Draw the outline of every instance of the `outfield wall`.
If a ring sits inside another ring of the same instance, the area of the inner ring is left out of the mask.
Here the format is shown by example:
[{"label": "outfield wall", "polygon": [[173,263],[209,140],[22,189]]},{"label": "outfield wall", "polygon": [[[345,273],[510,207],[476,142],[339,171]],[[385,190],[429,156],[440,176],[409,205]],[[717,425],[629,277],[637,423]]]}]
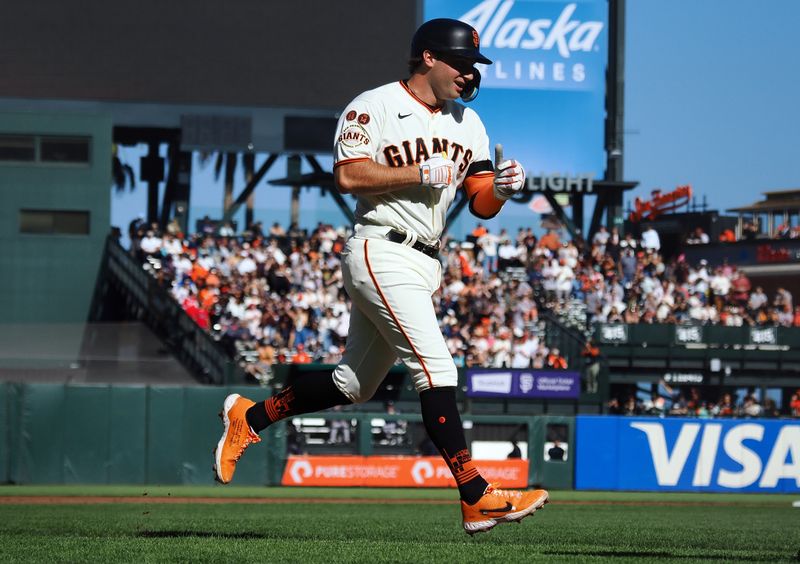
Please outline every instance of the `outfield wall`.
[{"label": "outfield wall", "polygon": [[[58,484],[62,483],[107,484],[213,484],[212,453],[221,432],[221,422],[216,416],[227,393],[253,393],[255,388],[209,387],[25,384],[0,384],[0,481],[24,484]],[[254,449],[237,467],[237,485],[257,485],[279,483],[283,470],[286,446],[284,426],[276,424],[263,434],[267,448]],[[259,395],[270,390],[259,389]]]},{"label": "outfield wall", "polygon": [[800,423],[791,420],[654,418],[609,416],[578,416],[576,422],[576,445],[575,488],[591,490],[616,490],[800,493]]},{"label": "outfield wall", "polygon": [[[222,429],[217,414],[227,394],[235,392],[262,399],[272,394],[269,388],[192,386],[96,385],[38,383],[0,383],[0,483],[35,484],[213,484],[212,453]],[[263,443],[249,450],[237,467],[236,485],[386,485],[424,487],[455,486],[441,460],[414,456],[407,451],[375,451],[372,420],[402,420],[421,427],[421,415],[413,413],[394,414],[354,411],[331,411],[312,415],[315,420],[338,420],[345,417],[354,423],[354,443],[328,447],[327,455],[287,457],[287,427],[283,422],[269,427],[262,435]],[[525,459],[476,461],[491,478],[519,488],[534,483],[562,489],[573,486],[571,457],[551,461],[546,457],[548,428],[554,425],[562,428],[565,449],[574,443],[571,418],[562,416],[537,416],[468,414],[463,417],[465,425],[498,425],[520,430],[520,440],[528,444]],[[379,476],[378,482],[362,480],[366,476]]]},{"label": "outfield wall", "polygon": [[[215,416],[227,394],[236,392],[261,398],[270,395],[270,389],[251,387],[83,385],[0,383],[0,483],[37,484],[213,484],[212,453],[221,432],[221,423]],[[513,425],[527,429],[527,460],[491,462],[485,472],[516,487],[539,484],[557,489],[684,491],[800,493],[800,423],[796,420],[712,420],[603,416],[463,415],[464,425]],[[263,443],[249,450],[237,467],[236,485],[377,485],[364,480],[365,476],[389,477],[396,484],[416,487],[450,485],[445,470],[426,458],[381,456],[371,451],[370,418],[402,419],[419,424],[421,415],[408,413],[391,415],[362,412],[325,412],[313,417],[327,419],[357,419],[356,455],[290,457],[287,464],[287,425],[273,424],[262,435]],[[563,425],[566,454],[549,461],[547,427]]]}]

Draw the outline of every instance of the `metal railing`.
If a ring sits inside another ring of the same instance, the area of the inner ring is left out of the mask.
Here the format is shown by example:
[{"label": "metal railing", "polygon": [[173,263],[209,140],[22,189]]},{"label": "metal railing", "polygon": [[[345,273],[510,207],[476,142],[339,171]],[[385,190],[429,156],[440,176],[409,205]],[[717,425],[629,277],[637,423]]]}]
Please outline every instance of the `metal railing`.
[{"label": "metal railing", "polygon": [[99,317],[97,310],[109,305],[103,302],[113,298],[107,286],[112,286],[124,303],[113,305],[123,307],[126,316],[143,322],[160,338],[182,364],[202,383],[221,385],[243,383],[246,379],[243,371],[212,336],[196,324],[164,287],[112,237],[108,237],[106,244],[98,290],[93,308],[95,317]]}]

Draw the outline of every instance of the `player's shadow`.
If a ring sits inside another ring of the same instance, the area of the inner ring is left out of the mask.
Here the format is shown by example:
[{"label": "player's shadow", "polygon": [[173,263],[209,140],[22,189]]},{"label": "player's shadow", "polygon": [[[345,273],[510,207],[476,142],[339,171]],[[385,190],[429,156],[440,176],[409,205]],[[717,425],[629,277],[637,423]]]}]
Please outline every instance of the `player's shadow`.
[{"label": "player's shadow", "polygon": [[[639,558],[643,559],[658,558],[701,560],[719,560],[721,556],[715,555],[682,555],[669,552],[660,551],[656,552],[652,551],[614,551],[610,550],[600,551],[581,551],[559,550],[546,550],[541,553],[547,555],[562,556],[566,556],[618,558]],[[743,561],[762,561],[757,557],[753,557],[736,555],[736,560]]]}]

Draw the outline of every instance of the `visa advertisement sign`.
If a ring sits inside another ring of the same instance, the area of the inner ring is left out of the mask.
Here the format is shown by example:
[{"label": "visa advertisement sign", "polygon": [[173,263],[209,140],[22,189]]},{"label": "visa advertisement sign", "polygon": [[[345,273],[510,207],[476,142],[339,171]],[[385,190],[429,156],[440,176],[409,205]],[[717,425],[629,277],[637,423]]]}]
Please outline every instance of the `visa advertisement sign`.
[{"label": "visa advertisement sign", "polygon": [[605,112],[605,77],[608,53],[608,0],[424,0],[423,20],[443,17],[459,19],[473,26],[478,31],[481,52],[493,61],[493,65],[477,65],[482,75],[481,89],[477,99],[469,104],[480,116],[486,127],[492,145],[502,143],[507,157],[520,161],[525,167],[529,178],[550,175],[601,179],[605,171],[604,128]]},{"label": "visa advertisement sign", "polygon": [[576,422],[576,458],[575,479],[576,489],[673,491],[800,493],[800,423],[795,421],[749,420],[666,419],[601,416],[578,416]]}]

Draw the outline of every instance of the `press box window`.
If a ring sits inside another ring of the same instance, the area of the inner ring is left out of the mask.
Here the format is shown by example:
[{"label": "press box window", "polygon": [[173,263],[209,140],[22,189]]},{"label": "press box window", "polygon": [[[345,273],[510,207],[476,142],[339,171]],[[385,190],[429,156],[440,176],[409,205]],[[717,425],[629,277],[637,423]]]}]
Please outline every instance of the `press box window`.
[{"label": "press box window", "polygon": [[0,134],[0,162],[17,163],[38,163],[72,165],[88,165],[90,161],[90,137],[82,136],[25,135],[16,134]]},{"label": "press box window", "polygon": [[64,163],[85,164],[89,162],[89,138],[81,137],[62,137],[42,136],[40,144],[40,159],[42,162],[55,163]]},{"label": "press box window", "polygon": [[90,231],[90,213],[86,211],[65,211],[43,210],[20,210],[20,232],[28,234],[67,235],[88,235]]},{"label": "press box window", "polygon": [[23,162],[31,162],[35,161],[36,153],[35,136],[0,135],[0,161]]}]

